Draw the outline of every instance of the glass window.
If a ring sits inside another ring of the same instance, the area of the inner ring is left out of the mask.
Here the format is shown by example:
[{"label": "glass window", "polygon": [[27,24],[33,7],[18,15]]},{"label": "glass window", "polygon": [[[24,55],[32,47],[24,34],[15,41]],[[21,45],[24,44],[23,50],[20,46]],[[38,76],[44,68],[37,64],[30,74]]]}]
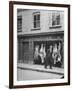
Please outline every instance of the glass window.
[{"label": "glass window", "polygon": [[59,25],[60,25],[60,13],[52,13],[52,26]]},{"label": "glass window", "polygon": [[34,28],[39,28],[40,26],[40,13],[36,13],[38,14],[34,14],[34,21],[33,19],[34,23],[33,21],[34,25]]},{"label": "glass window", "polygon": [[18,16],[17,19],[17,29],[18,31],[22,31],[22,16]]}]

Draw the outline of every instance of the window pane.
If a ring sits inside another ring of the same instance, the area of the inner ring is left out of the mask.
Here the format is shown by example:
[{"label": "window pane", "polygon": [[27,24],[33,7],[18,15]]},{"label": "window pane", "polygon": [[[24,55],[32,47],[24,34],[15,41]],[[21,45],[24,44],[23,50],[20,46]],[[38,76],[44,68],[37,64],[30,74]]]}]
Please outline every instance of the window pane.
[{"label": "window pane", "polygon": [[57,22],[57,25],[61,24],[60,23],[60,16],[59,14],[56,18]]},{"label": "window pane", "polygon": [[39,19],[36,23],[36,27],[39,28],[40,27],[40,23]]},{"label": "window pane", "polygon": [[58,12],[54,12],[56,13],[52,13],[52,26],[55,25],[59,25],[60,23],[60,13]]},{"label": "window pane", "polygon": [[37,15],[37,20],[40,20],[40,14]]},{"label": "window pane", "polygon": [[34,22],[34,28],[36,28],[36,22]]},{"label": "window pane", "polygon": [[22,30],[22,16],[18,16],[17,19],[17,29],[18,31]]},{"label": "window pane", "polygon": [[36,15],[34,15],[34,23],[36,20]]},{"label": "window pane", "polygon": [[40,13],[39,15],[38,13],[34,15],[34,22],[33,20],[34,24],[34,28],[36,28],[40,27]]},{"label": "window pane", "polygon": [[52,16],[52,20],[55,21],[56,20],[55,15],[55,13],[53,13]]},{"label": "window pane", "polygon": [[56,20],[55,15],[55,13],[52,13],[52,25],[55,25]]},{"label": "window pane", "polygon": [[57,21],[52,21],[52,25],[55,25],[55,22]]}]

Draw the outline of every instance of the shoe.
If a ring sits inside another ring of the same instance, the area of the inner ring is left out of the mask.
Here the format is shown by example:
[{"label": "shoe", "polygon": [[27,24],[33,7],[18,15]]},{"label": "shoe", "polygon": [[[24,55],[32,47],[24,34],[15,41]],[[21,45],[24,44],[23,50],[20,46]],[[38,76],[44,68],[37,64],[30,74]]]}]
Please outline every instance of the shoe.
[{"label": "shoe", "polygon": [[46,65],[44,68],[47,69]]},{"label": "shoe", "polygon": [[52,69],[52,67],[49,68]]}]

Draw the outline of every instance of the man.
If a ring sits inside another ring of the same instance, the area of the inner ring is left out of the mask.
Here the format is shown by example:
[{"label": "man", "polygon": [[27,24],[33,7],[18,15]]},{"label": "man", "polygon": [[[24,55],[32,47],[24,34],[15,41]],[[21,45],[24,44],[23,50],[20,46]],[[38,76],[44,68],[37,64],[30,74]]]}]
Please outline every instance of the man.
[{"label": "man", "polygon": [[49,66],[49,68],[52,69],[53,62],[52,53],[52,48],[53,48],[51,44],[50,47],[47,52],[45,60],[45,66],[44,66],[46,69],[48,64]]}]

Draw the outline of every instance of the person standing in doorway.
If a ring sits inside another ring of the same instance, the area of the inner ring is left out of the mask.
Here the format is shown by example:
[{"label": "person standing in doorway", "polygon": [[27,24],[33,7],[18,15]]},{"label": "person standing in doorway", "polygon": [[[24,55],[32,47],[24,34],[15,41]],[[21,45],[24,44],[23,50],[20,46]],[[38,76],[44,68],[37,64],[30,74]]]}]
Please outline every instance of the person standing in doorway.
[{"label": "person standing in doorway", "polygon": [[45,60],[45,66],[44,66],[46,69],[48,64],[49,66],[49,68],[52,69],[53,63],[52,52],[52,48],[53,48],[51,44],[47,52]]}]

